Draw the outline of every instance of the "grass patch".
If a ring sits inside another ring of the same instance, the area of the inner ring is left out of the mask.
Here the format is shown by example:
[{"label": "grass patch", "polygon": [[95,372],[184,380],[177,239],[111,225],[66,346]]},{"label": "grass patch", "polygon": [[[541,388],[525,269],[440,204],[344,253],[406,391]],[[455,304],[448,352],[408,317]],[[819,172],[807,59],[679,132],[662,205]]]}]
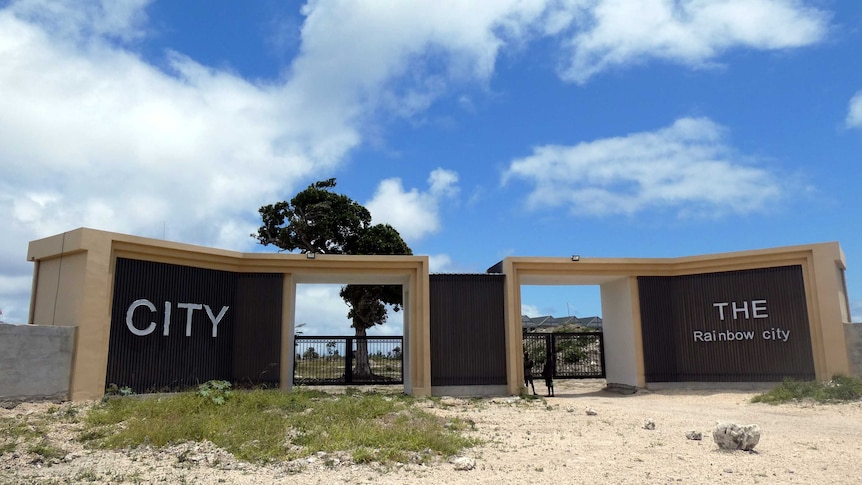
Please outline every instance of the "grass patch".
[{"label": "grass patch", "polygon": [[53,423],[66,423],[70,424],[78,422],[79,416],[78,406],[51,406],[43,413],[38,413],[24,416],[0,418],[0,454],[12,453],[18,451],[23,451],[37,455],[39,460],[46,461],[62,458],[66,454],[64,450],[53,445],[47,437],[49,425]]},{"label": "grass patch", "polygon": [[99,476],[92,468],[86,468],[81,470],[74,476],[74,480],[81,482],[95,482],[99,480]]},{"label": "grass patch", "polygon": [[19,420],[8,418],[0,418],[0,453],[5,453],[13,451],[16,449],[16,443],[19,437],[26,435],[28,431],[25,423]]},{"label": "grass patch", "polygon": [[39,456],[44,460],[53,460],[62,458],[66,453],[64,450],[51,444],[48,440],[43,439],[27,447],[27,451]]},{"label": "grass patch", "polygon": [[85,428],[79,436],[80,440],[97,447],[112,448],[136,447],[142,445],[164,446],[183,442],[208,440],[243,460],[259,462],[301,458],[320,451],[329,452],[342,451],[350,453],[356,462],[404,462],[430,448],[437,455],[450,456],[475,443],[462,435],[461,431],[470,427],[465,422],[444,420],[413,406],[413,397],[355,392],[337,396],[300,388],[290,393],[273,390],[233,391],[222,404],[216,405],[210,398],[193,392],[151,399],[129,398],[114,398],[92,409],[84,420]]},{"label": "grass patch", "polygon": [[813,400],[819,403],[832,403],[856,401],[862,399],[862,380],[852,377],[837,375],[829,382],[809,381],[797,381],[793,379],[787,378],[776,388],[768,392],[753,397],[752,402],[775,404],[797,401]]},{"label": "grass patch", "polygon": [[10,453],[17,450],[19,442],[24,443],[29,443],[42,439],[44,435],[45,431],[44,425],[40,423],[32,423],[26,418],[0,418],[0,453]]}]

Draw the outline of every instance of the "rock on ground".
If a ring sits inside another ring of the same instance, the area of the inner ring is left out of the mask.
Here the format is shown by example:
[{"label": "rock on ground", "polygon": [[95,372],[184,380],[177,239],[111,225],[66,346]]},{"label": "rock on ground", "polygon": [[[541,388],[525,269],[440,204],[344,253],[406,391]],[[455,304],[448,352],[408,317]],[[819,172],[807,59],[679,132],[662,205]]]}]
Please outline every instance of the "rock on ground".
[{"label": "rock on ground", "polygon": [[713,436],[714,440],[719,447],[724,450],[739,450],[750,451],[757,445],[760,439],[761,433],[759,426],[755,424],[741,426],[733,423],[718,423],[713,431]]}]

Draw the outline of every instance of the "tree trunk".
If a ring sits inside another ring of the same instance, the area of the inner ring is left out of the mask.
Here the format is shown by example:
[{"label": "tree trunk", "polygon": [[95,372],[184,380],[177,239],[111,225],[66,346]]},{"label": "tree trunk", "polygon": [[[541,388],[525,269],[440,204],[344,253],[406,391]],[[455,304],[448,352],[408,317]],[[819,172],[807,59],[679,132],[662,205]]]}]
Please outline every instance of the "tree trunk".
[{"label": "tree trunk", "polygon": [[356,365],[353,371],[353,378],[367,379],[373,376],[372,374],[369,357],[366,336],[366,330],[362,329],[356,328],[355,333],[356,337],[364,337],[359,339],[356,339],[356,350],[355,355]]}]

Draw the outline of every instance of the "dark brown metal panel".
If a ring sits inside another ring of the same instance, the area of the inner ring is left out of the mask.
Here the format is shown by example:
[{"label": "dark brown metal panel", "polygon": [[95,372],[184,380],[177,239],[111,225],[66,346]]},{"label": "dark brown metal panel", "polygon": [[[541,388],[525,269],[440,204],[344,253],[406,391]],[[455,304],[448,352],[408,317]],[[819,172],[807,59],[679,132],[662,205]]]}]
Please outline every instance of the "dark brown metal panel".
[{"label": "dark brown metal panel", "polygon": [[792,266],[669,277],[639,277],[640,299],[646,380],[650,382],[675,381],[778,381],[788,377],[802,380],[814,378],[814,368],[806,301],[801,266]]},{"label": "dark brown metal panel", "polygon": [[[280,275],[251,275],[130,259],[118,258],[116,264],[106,383],[130,387],[137,392],[179,389],[214,379],[234,381],[234,368],[245,370],[263,365],[239,363],[235,368],[235,337],[238,327],[246,334],[252,328],[280,342],[273,331],[275,324],[269,319],[276,318],[280,323],[280,309],[251,308],[264,302],[248,296],[249,278],[258,277],[276,287],[264,292],[264,297],[279,294],[272,305],[280,307],[280,288],[282,283]],[[240,338],[241,358],[256,358],[254,352],[243,347],[256,343]],[[259,354],[269,365],[271,349],[264,346]]]},{"label": "dark brown metal panel", "polygon": [[506,380],[505,352],[504,275],[486,274],[439,274],[430,276],[431,386],[506,385]]},{"label": "dark brown metal panel", "polygon": [[674,334],[675,318],[672,304],[673,286],[673,277],[638,277],[638,283],[641,314],[643,350],[646,372],[646,378],[648,382],[676,381],[676,341],[668,341],[668,336]]},{"label": "dark brown metal panel", "polygon": [[234,301],[234,317],[233,380],[240,383],[269,385],[274,387],[279,384],[281,349],[283,274],[237,274],[237,288]]}]

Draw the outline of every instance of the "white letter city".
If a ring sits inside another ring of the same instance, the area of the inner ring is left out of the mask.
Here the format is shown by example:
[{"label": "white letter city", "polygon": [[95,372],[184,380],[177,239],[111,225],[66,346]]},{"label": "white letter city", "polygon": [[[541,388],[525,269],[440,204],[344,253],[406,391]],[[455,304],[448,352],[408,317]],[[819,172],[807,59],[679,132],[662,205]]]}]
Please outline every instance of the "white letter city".
[{"label": "white letter city", "polygon": [[[209,305],[194,303],[176,303],[177,308],[181,308],[186,310],[186,337],[191,336],[191,328],[195,309],[196,310],[204,309],[212,325],[212,337],[217,337],[217,332],[218,326],[228,311],[229,306],[223,306],[216,316]],[[151,334],[155,329],[157,324],[151,321],[147,328],[141,329],[134,326],[133,317],[135,310],[139,307],[144,306],[154,313],[157,311],[155,305],[147,299],[138,299],[133,302],[128,309],[126,315],[126,325],[133,334],[137,336],[145,336]],[[172,308],[171,302],[165,301],[164,306],[163,329],[163,336],[169,336]]]}]

